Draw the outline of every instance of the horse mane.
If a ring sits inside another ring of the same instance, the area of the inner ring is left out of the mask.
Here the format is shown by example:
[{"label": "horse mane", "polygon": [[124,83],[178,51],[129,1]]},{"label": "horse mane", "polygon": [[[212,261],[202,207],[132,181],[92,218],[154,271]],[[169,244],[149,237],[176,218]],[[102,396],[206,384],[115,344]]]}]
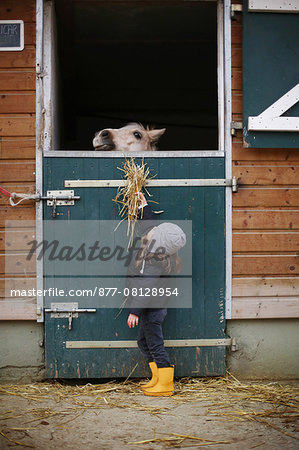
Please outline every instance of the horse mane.
[{"label": "horse mane", "polygon": [[145,131],[149,129],[148,126],[146,129],[141,123],[137,122],[129,122],[131,123],[127,123],[123,128],[132,128],[137,127],[135,128],[140,128]]}]

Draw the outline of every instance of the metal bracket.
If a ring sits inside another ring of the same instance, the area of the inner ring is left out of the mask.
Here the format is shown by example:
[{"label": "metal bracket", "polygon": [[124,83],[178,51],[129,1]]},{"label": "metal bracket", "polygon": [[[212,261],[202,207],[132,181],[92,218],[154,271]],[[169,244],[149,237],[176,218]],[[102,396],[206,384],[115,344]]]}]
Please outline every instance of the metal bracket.
[{"label": "metal bracket", "polygon": [[80,200],[80,196],[75,196],[74,194],[74,190],[48,190],[47,192],[47,196],[42,196],[41,195],[40,200],[47,200],[47,206],[51,206],[53,207],[52,214],[52,219],[56,218],[57,213],[56,211],[56,207],[59,206],[73,206],[75,200]]},{"label": "metal bracket", "polygon": [[232,4],[231,7],[231,18],[232,20],[236,20],[236,13],[238,12],[242,12],[242,5],[240,4]]},{"label": "metal bracket", "polygon": [[236,338],[232,337],[234,338],[231,338],[231,341],[230,350],[233,352],[237,351],[238,349],[236,342]]},{"label": "metal bracket", "polygon": [[[177,339],[171,340],[165,340],[164,343],[165,347],[215,347],[213,346],[222,347],[230,347],[232,351],[236,351],[236,345],[235,338],[220,338],[216,339],[185,339],[181,340]],[[83,349],[112,348],[134,348],[138,347],[137,342],[132,340],[122,340],[118,341],[66,341],[66,348],[71,349]]]},{"label": "metal bracket", "polygon": [[78,308],[78,303],[76,302],[71,303],[67,302],[69,303],[51,303],[51,308],[45,308],[44,312],[47,313],[51,313],[51,318],[67,318],[68,320],[68,329],[71,330],[72,328],[72,319],[74,318],[78,318],[78,313],[95,313],[97,309],[93,308]]},{"label": "metal bracket", "polygon": [[241,122],[233,122],[235,121],[231,122],[231,134],[234,138],[236,135],[236,130],[242,130],[243,128],[243,123]]},{"label": "metal bracket", "polygon": [[54,302],[56,303],[51,303],[51,308],[45,308],[45,312],[50,313],[51,313],[51,318],[67,318],[70,312],[74,314],[74,318],[78,318],[78,303],[76,302],[58,303]]},{"label": "metal bracket", "polygon": [[238,187],[237,180],[235,176],[233,176],[232,181],[232,191],[233,193],[237,193],[238,191]]},{"label": "metal bracket", "polygon": [[43,198],[44,197],[40,197],[47,200],[47,206],[54,206],[54,202],[56,201],[57,205],[63,206],[64,205],[70,205],[68,206],[74,205],[74,190],[51,190],[47,191],[47,197]]},{"label": "metal bracket", "polygon": [[[215,186],[232,187],[234,193],[236,190],[236,179],[232,178],[233,179],[151,179],[146,181],[146,186],[149,187],[189,187],[193,186],[200,187],[200,186],[211,187]],[[65,186],[72,187],[77,187],[84,188],[89,187],[95,188],[112,187],[121,187],[126,186],[127,182],[128,181],[121,179],[117,180],[65,180]]]}]

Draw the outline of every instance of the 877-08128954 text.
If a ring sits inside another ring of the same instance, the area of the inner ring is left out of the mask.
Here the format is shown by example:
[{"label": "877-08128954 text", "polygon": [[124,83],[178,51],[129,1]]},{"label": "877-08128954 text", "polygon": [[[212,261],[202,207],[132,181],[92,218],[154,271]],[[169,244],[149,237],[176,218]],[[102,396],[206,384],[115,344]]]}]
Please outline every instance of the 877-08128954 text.
[{"label": "877-08128954 text", "polygon": [[164,296],[168,297],[173,296],[178,296],[179,294],[178,288],[169,288],[171,287],[161,288],[163,287],[157,288],[154,287],[150,288],[141,288],[143,287],[137,288],[124,288],[123,291],[120,291],[116,288],[98,287],[98,296],[107,296],[111,295],[113,296],[117,294],[122,295],[126,297],[130,296],[151,297],[151,296],[155,297]]}]

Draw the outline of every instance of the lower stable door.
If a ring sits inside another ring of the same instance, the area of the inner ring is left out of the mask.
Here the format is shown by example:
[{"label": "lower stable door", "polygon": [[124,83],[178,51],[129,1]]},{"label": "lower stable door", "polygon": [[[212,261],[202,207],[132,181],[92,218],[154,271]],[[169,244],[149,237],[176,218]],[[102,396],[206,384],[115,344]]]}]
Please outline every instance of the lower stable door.
[{"label": "lower stable door", "polygon": [[[127,325],[128,309],[124,303],[126,292],[127,249],[129,238],[127,234],[127,221],[120,223],[119,207],[113,200],[116,195],[118,181],[123,177],[120,168],[125,158],[46,157],[44,163],[44,192],[57,197],[56,202],[44,206],[44,248],[38,247],[37,252],[43,251],[44,261],[44,287],[47,291],[44,299],[46,366],[48,378],[106,378],[141,377],[149,375],[149,369],[137,346],[137,328],[129,329]],[[170,289],[167,317],[163,325],[165,343],[177,376],[208,376],[225,374],[225,187],[204,182],[210,179],[224,179],[224,158],[156,158],[144,160],[156,181],[148,186],[152,208],[155,212],[155,223],[168,222],[177,224],[184,230],[187,240],[185,247],[179,251],[182,261],[182,270],[178,277],[167,278],[165,286]],[[184,179],[194,180],[188,185],[181,185]],[[135,236],[141,231],[136,227]],[[68,197],[70,201],[58,199]]]}]

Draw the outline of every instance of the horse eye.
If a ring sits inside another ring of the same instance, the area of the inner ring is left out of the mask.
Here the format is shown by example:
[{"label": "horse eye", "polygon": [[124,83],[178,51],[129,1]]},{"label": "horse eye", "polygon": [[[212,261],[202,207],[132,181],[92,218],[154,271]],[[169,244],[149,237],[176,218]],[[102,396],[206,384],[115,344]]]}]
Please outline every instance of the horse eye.
[{"label": "horse eye", "polygon": [[133,135],[137,138],[136,139],[140,140],[142,137],[141,133],[137,131],[135,131],[134,133],[133,131]]}]

